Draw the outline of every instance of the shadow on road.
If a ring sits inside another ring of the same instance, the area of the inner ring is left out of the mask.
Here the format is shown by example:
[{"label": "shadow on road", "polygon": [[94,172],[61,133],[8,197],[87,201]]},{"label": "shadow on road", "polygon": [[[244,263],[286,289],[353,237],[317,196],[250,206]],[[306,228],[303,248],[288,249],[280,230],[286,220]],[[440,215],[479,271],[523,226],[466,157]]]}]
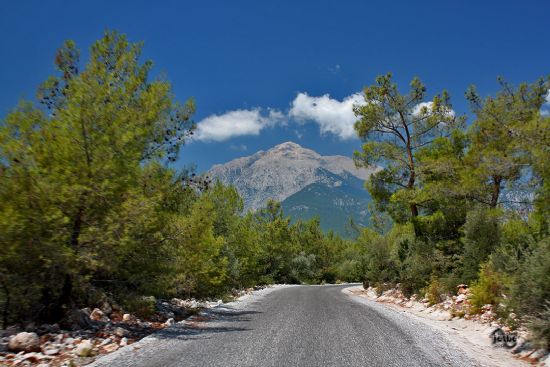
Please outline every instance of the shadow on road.
[{"label": "shadow on road", "polygon": [[197,315],[192,316],[186,320],[171,327],[158,331],[154,336],[159,339],[177,339],[182,340],[203,339],[207,339],[218,333],[236,332],[248,331],[252,329],[237,324],[251,321],[251,315],[260,314],[263,312],[248,310],[237,310],[227,307],[222,308],[212,309]]}]

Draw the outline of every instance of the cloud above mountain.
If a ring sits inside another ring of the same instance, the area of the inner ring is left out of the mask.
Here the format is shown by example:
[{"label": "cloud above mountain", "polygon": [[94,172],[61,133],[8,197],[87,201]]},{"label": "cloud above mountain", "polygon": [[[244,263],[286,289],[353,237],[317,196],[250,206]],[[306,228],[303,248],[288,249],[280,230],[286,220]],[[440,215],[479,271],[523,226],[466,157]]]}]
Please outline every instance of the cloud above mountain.
[{"label": "cloud above mountain", "polygon": [[307,93],[299,93],[293,101],[292,106],[288,114],[290,118],[300,123],[311,122],[316,123],[319,127],[321,134],[332,134],[343,140],[351,139],[355,137],[354,124],[357,119],[354,114],[353,109],[353,105],[364,103],[364,99],[362,95],[357,93],[347,97],[340,101],[336,99],[331,98],[329,94],[318,97],[309,96]]},{"label": "cloud above mountain", "polygon": [[242,109],[230,111],[220,115],[211,115],[202,120],[197,124],[197,128],[194,140],[203,141],[212,141],[221,142],[235,137],[242,136],[259,135],[262,130],[275,124],[284,122],[285,117],[283,113],[277,110],[270,109],[267,113],[263,113],[261,107],[249,110]]},{"label": "cloud above mountain", "polygon": [[[232,110],[219,115],[213,114],[200,121],[197,125],[197,129],[194,140],[221,142],[237,137],[248,136],[258,136],[264,129],[276,126],[286,126],[290,123],[301,125],[312,122],[318,126],[321,135],[332,135],[341,140],[356,139],[356,133],[354,129],[354,125],[357,119],[353,111],[353,106],[366,103],[361,93],[355,93],[340,100],[333,98],[328,94],[320,96],[311,96],[304,92],[299,92],[290,104],[290,109],[285,112],[274,109],[263,109],[259,107],[251,109],[242,109]],[[414,115],[429,112],[432,107],[433,102],[422,102],[415,106],[412,112]],[[449,110],[450,115],[455,116],[455,111]]]},{"label": "cloud above mountain", "polygon": [[259,107],[251,109],[240,109],[228,111],[222,114],[213,114],[198,122],[194,141],[207,141],[222,142],[236,137],[247,136],[257,136],[265,129],[270,127],[287,125],[289,120],[301,125],[311,122],[317,124],[322,135],[333,135],[342,140],[355,139],[354,125],[356,118],[353,112],[353,105],[364,103],[364,99],[360,93],[353,94],[341,100],[331,98],[329,94],[317,97],[300,92],[291,103],[291,108],[286,112],[274,109],[265,110]]}]

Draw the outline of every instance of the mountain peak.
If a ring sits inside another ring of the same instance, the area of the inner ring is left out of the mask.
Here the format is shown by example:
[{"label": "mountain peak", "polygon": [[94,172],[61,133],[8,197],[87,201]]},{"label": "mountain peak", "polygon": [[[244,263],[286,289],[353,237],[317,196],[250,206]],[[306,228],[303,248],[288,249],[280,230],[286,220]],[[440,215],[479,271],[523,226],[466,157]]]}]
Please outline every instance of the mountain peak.
[{"label": "mountain peak", "polygon": [[251,156],[239,158],[226,163],[213,166],[209,173],[214,179],[218,179],[224,183],[234,185],[244,199],[246,210],[251,209],[255,210],[263,206],[270,199],[281,201],[311,184],[317,182],[323,182],[327,180],[327,174],[342,175],[350,175],[362,180],[366,179],[374,170],[357,169],[351,158],[342,156],[322,156],[313,150],[305,148],[294,142],[289,141],[277,145],[264,152],[259,152]]},{"label": "mountain peak", "polygon": [[272,148],[273,149],[279,149],[277,150],[284,149],[302,149],[304,148],[300,145],[296,143],[291,141],[287,141],[279,144]]}]

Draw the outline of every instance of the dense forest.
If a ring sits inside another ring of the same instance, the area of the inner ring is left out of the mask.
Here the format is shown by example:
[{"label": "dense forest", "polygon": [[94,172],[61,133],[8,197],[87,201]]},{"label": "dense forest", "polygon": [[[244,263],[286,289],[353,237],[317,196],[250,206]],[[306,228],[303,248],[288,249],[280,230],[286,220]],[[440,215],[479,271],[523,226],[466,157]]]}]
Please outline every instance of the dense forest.
[{"label": "dense forest", "polygon": [[192,99],[178,104],[166,79],[148,77],[153,63],[140,61],[141,44],[130,43],[125,36],[110,31],[92,45],[88,62],[82,66],[76,45],[68,40],[54,57],[58,75],[47,79],[38,89],[36,102],[22,102],[0,122],[0,307],[3,325],[32,321],[57,322],[72,308],[93,305],[108,297],[129,310],[143,309],[153,297],[215,297],[258,284],[360,281],[381,288],[399,286],[406,294],[423,293],[436,300],[465,282],[473,287],[473,305],[495,304],[503,315],[513,312],[525,318],[541,343],[549,343],[550,315],[550,118],[540,113],[550,86],[547,78],[516,87],[499,79],[501,89],[494,97],[481,97],[473,87],[465,94],[472,107],[472,121],[456,114],[445,91],[426,103],[426,88],[418,79],[412,80],[408,94],[400,94],[389,73],[364,90],[365,103],[355,107],[357,136],[365,142],[354,158],[359,166],[377,164],[382,168],[365,183],[373,199],[371,229],[350,225],[358,234],[352,241],[322,231],[318,220],[291,222],[276,201],[257,212],[244,213],[242,200],[235,189],[199,176],[191,171],[171,168],[185,142],[192,137],[195,126],[191,118],[196,108]]}]

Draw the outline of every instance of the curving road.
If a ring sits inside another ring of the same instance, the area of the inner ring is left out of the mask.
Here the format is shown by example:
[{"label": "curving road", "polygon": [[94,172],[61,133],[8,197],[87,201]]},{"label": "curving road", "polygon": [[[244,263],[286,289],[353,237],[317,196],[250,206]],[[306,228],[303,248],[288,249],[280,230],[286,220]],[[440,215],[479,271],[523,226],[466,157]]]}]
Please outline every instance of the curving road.
[{"label": "curving road", "polygon": [[168,367],[207,366],[272,366],[276,367],[313,366],[474,366],[472,362],[456,349],[444,335],[406,316],[365,299],[349,295],[342,292],[346,286],[299,286],[277,289],[264,296],[257,296],[246,302],[237,302],[213,309],[203,318],[164,330],[135,344],[96,361],[93,366],[127,367],[156,366]]}]

